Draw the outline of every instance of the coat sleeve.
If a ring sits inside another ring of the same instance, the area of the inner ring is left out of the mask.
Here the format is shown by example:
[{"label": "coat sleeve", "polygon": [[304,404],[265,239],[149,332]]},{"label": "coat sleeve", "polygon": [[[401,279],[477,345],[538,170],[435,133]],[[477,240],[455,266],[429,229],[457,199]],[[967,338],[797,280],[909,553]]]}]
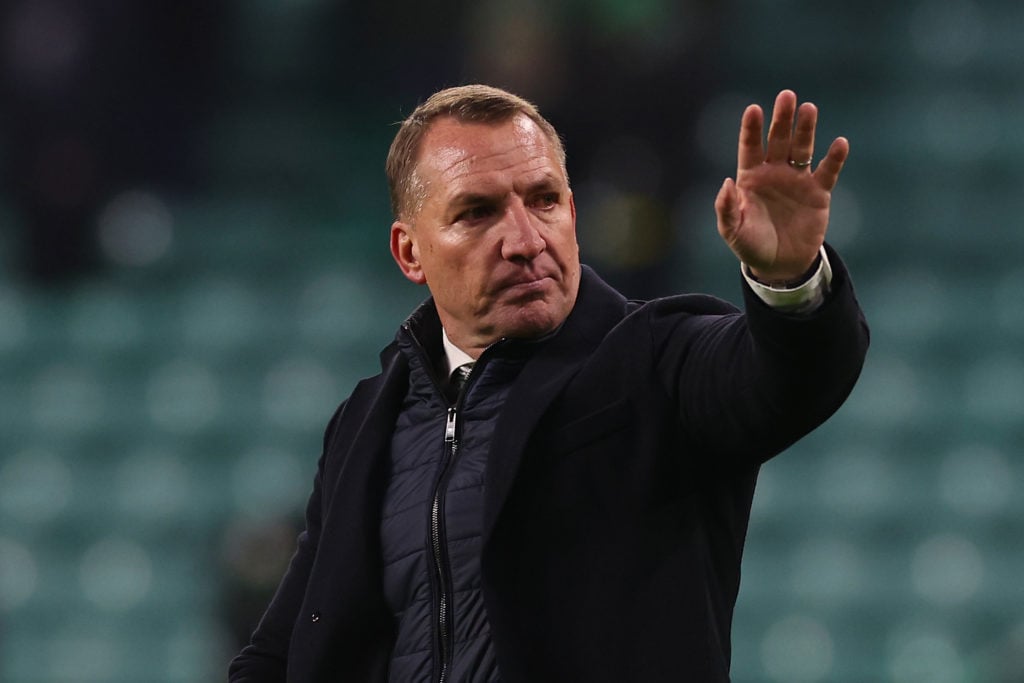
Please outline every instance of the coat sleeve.
[{"label": "coat sleeve", "polygon": [[323,452],[319,460],[313,488],[305,511],[305,528],[299,536],[296,550],[272,600],[251,637],[250,643],[229,663],[229,683],[286,683],[288,653],[292,631],[305,595],[307,584],[320,539],[322,510],[322,494],[325,460],[330,440],[344,407],[343,403],[332,419],[326,431]]},{"label": "coat sleeve", "polygon": [[826,247],[834,270],[830,293],[821,307],[809,314],[784,314],[770,308],[743,283],[745,314],[725,308],[707,297],[653,308],[651,315],[652,347],[657,375],[678,409],[683,431],[697,452],[713,454],[726,462],[761,462],[776,455],[829,418],[845,401],[860,373],[869,343],[869,332],[844,264],[830,247]]}]

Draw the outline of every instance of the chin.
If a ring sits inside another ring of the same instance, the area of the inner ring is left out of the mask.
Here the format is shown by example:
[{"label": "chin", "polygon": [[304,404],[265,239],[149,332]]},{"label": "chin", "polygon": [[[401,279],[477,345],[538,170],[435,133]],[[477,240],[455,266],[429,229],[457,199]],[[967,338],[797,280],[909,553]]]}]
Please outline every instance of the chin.
[{"label": "chin", "polygon": [[504,325],[498,327],[502,330],[501,337],[528,339],[544,336],[559,327],[567,315],[560,315],[555,311],[551,310],[531,311],[527,305],[518,310]]}]

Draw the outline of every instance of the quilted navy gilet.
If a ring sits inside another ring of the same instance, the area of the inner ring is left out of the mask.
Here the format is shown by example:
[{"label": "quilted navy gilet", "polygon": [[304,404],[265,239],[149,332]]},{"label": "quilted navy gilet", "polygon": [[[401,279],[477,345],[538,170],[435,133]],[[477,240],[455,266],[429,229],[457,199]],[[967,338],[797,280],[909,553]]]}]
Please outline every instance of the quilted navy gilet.
[{"label": "quilted navy gilet", "polygon": [[383,503],[381,528],[384,593],[395,620],[396,640],[391,654],[388,680],[392,683],[494,683],[500,679],[481,588],[480,561],[484,497],[484,476],[492,434],[510,389],[526,358],[520,353],[504,354],[493,346],[478,361],[458,398],[448,399],[443,390],[447,383],[433,368],[445,365],[440,357],[431,359],[407,324],[399,333],[398,342],[410,365],[409,388],[391,440],[389,479]]}]

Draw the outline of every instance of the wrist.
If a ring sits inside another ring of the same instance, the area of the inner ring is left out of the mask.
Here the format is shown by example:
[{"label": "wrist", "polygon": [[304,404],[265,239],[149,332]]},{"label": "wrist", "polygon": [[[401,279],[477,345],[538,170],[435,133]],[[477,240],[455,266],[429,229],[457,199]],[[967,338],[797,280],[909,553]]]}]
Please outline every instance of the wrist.
[{"label": "wrist", "polygon": [[786,288],[764,284],[753,279],[750,274],[750,269],[744,264],[741,269],[746,283],[755,296],[776,311],[792,314],[810,313],[822,305],[831,290],[832,276],[832,269],[827,255],[823,246],[819,252],[821,256],[818,267],[806,281],[795,286]]},{"label": "wrist", "polygon": [[806,283],[816,274],[820,267],[822,262],[822,255],[820,249],[811,265],[799,275],[795,277],[784,277],[776,276],[774,277],[759,273],[749,266],[746,266],[746,270],[751,279],[763,285],[776,289],[794,289]]}]

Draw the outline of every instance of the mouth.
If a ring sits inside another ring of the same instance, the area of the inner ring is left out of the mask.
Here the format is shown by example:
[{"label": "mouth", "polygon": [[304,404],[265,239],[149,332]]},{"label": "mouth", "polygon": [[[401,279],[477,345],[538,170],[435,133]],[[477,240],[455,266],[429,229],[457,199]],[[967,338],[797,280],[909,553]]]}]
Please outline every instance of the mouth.
[{"label": "mouth", "polygon": [[542,275],[544,276],[511,278],[499,284],[499,291],[522,293],[529,293],[544,290],[555,280],[552,276]]}]

